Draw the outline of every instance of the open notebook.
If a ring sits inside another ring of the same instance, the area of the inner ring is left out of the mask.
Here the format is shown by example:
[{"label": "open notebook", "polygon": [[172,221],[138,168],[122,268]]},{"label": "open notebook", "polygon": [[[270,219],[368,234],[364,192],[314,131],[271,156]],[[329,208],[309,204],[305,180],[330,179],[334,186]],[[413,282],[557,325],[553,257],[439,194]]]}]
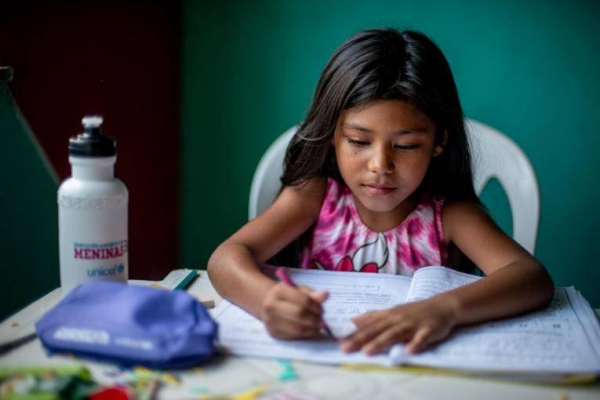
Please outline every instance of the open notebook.
[{"label": "open notebook", "polygon": [[[343,353],[334,339],[324,337],[312,340],[292,341],[277,340],[269,336],[262,322],[228,301],[224,301],[211,313],[219,324],[219,344],[229,354],[290,359],[329,364],[362,364],[388,366],[409,365],[458,370],[475,373],[492,373],[517,377],[524,372],[529,380],[536,375],[542,380],[554,380],[552,375],[577,374],[600,375],[600,325],[593,311],[580,293],[573,288],[556,288],[555,297],[547,308],[529,314],[456,329],[447,340],[419,354],[411,355],[405,353],[403,344],[394,345],[386,355],[366,356],[359,352],[348,354]],[[372,310],[388,308],[395,305],[426,298],[436,294],[474,281],[481,278],[441,267],[426,267],[418,270],[412,278],[392,275],[289,269],[289,274],[296,283],[317,289],[330,291],[330,296],[324,305],[324,317],[336,337],[343,337],[355,329],[350,317]],[[265,267],[265,274],[274,274],[274,268]]]}]

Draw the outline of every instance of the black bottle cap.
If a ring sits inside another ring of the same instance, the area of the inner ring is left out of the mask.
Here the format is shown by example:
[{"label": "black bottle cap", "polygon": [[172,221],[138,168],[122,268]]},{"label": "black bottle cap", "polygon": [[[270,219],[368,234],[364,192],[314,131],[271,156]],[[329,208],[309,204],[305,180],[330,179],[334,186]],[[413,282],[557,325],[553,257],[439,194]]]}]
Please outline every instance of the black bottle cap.
[{"label": "black bottle cap", "polygon": [[103,119],[101,116],[87,116],[82,119],[82,124],[84,128],[84,132],[70,138],[69,141],[69,154],[73,156],[86,157],[110,157],[116,155],[116,140],[102,134],[100,129]]}]

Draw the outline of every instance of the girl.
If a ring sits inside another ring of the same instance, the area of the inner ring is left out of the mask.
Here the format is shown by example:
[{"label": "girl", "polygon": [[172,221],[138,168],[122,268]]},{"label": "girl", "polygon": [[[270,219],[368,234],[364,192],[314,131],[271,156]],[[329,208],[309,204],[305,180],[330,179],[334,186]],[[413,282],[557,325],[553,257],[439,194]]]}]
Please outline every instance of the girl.
[{"label": "girl", "polygon": [[412,275],[416,269],[429,265],[444,265],[456,269],[473,262],[487,275],[476,282],[422,301],[397,306],[386,310],[369,312],[354,318],[356,331],[340,341],[345,352],[360,350],[368,354],[375,354],[398,342],[407,343],[406,351],[413,353],[448,336],[453,327],[526,312],[547,304],[553,295],[553,282],[544,268],[537,260],[498,228],[483,208],[474,192],[469,151],[461,107],[451,70],[439,48],[428,37],[416,32],[378,29],[359,32],[336,50],[321,75],[312,106],[288,148],[282,180],[285,187],[270,208],[238,231],[215,250],[208,263],[210,279],[219,293],[261,319],[273,337],[285,339],[305,338],[318,334],[326,293],[277,283],[261,273],[258,267],[300,236],[306,237],[300,267]]}]

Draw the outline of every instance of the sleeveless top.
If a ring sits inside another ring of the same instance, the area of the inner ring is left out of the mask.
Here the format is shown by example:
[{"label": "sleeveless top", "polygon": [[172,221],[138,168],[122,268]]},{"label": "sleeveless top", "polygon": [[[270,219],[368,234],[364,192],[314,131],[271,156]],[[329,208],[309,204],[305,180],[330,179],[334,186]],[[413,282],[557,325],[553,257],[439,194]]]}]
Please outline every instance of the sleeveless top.
[{"label": "sleeveless top", "polygon": [[315,227],[311,237],[302,252],[300,267],[307,269],[321,269],[337,271],[354,271],[378,273],[386,273],[412,276],[417,269],[425,266],[442,265],[447,261],[447,250],[442,225],[442,211],[444,198],[423,195],[418,205],[397,227],[385,232],[374,232],[363,224],[355,205],[353,195],[347,186],[330,178],[327,183],[327,192]]}]

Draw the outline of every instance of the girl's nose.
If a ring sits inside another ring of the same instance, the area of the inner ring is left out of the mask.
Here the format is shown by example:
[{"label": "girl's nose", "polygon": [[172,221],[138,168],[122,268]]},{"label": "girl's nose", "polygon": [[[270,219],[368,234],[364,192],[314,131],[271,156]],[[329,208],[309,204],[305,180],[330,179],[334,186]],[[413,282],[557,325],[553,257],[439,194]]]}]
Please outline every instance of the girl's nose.
[{"label": "girl's nose", "polygon": [[384,174],[391,173],[394,169],[394,165],[393,158],[391,154],[389,154],[389,149],[381,147],[377,148],[373,148],[373,152],[370,158],[368,167],[370,171],[379,174]]}]

